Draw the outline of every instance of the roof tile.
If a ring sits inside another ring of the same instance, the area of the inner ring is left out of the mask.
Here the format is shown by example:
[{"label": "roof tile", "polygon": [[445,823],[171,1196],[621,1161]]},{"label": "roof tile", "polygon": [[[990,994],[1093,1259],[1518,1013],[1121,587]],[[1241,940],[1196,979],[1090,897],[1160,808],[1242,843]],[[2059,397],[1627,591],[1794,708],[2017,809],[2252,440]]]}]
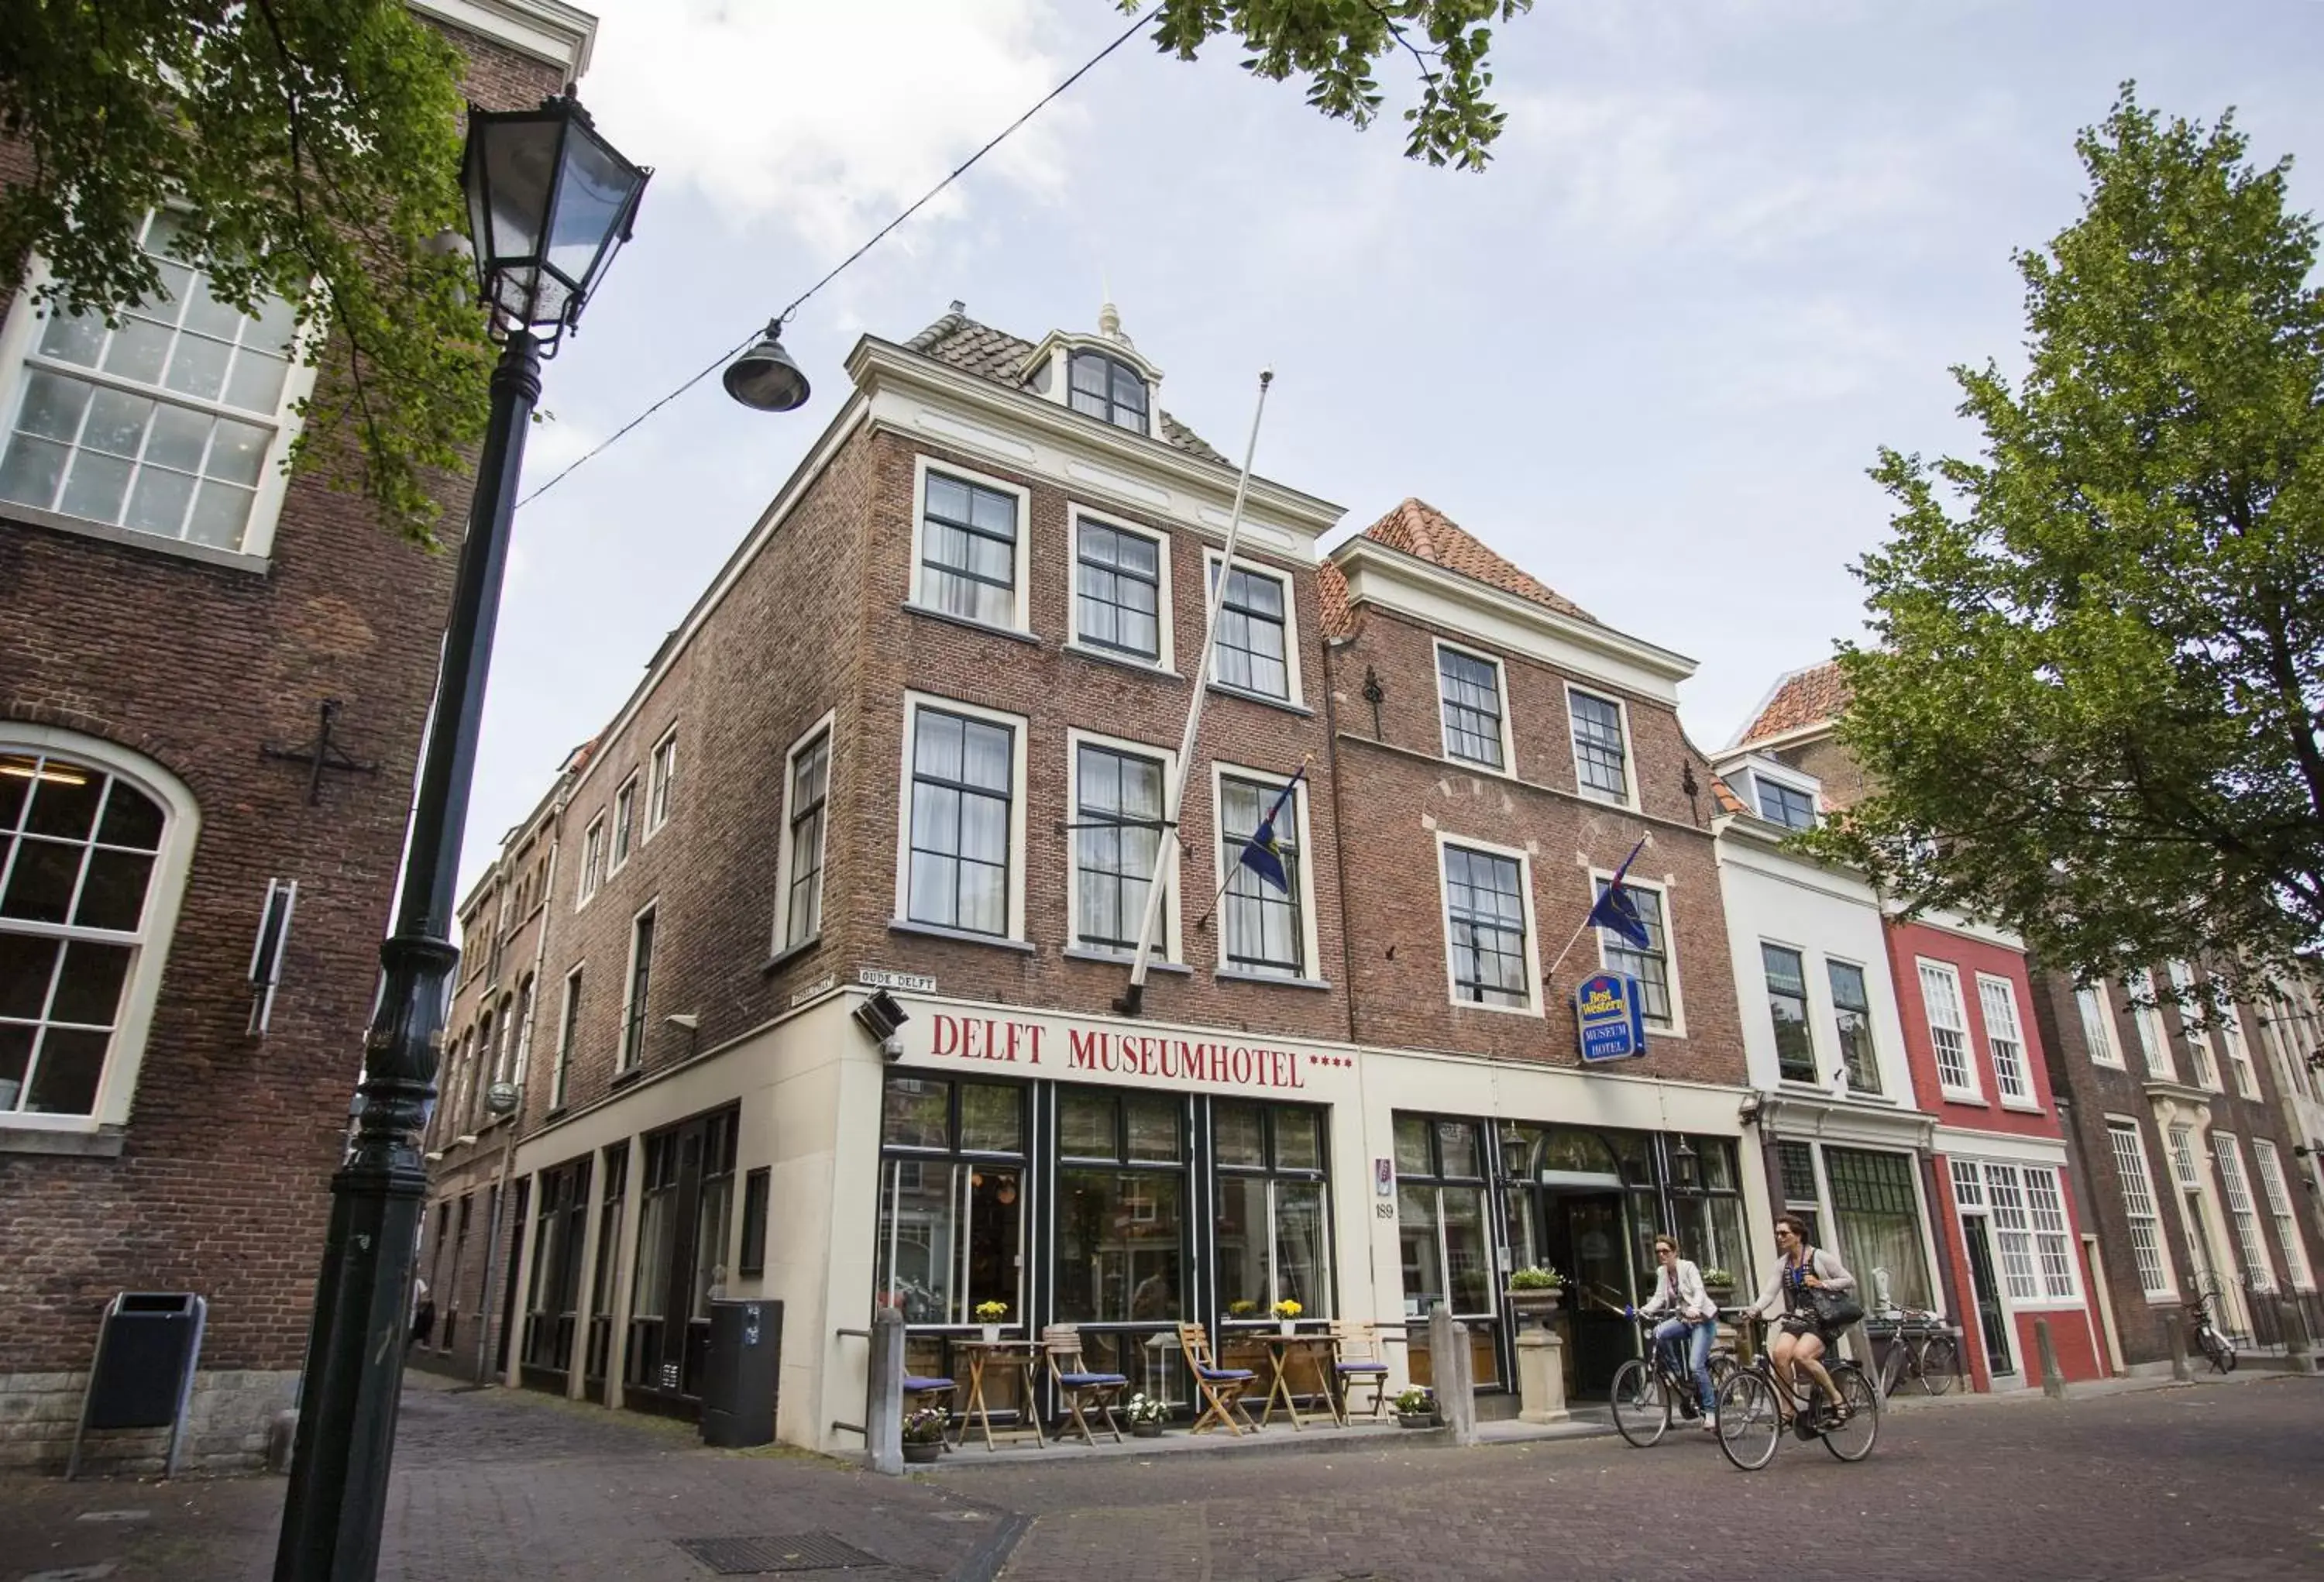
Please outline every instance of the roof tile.
[{"label": "roof tile", "polygon": [[[1022,388],[1017,374],[1036,349],[1036,344],[973,320],[954,309],[905,342],[904,347],[981,378],[1013,388]],[[1163,442],[1205,460],[1226,464],[1228,459],[1165,410],[1160,414]]]},{"label": "roof tile", "polygon": [[1784,678],[1738,740],[1737,745],[1745,745],[1810,726],[1831,723],[1845,711],[1851,695],[1837,661],[1827,661],[1793,672]]},{"label": "roof tile", "polygon": [[1449,570],[1522,597],[1567,616],[1597,624],[1595,616],[1499,555],[1428,504],[1416,498],[1407,498],[1364,532],[1365,537]]}]

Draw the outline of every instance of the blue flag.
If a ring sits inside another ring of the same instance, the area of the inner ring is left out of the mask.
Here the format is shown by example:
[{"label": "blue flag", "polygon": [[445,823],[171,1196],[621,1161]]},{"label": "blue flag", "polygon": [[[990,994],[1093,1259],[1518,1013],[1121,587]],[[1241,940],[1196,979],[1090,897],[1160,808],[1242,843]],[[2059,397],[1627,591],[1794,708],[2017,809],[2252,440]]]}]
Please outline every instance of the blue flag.
[{"label": "blue flag", "polygon": [[1274,803],[1243,847],[1239,856],[1240,865],[1252,871],[1259,879],[1288,895],[1292,890],[1276,832],[1276,823],[1289,803],[1295,789],[1306,773],[1304,763],[1283,787]]},{"label": "blue flag", "polygon": [[1651,935],[1638,915],[1625,881],[1627,873],[1646,843],[1643,837],[1612,877],[1588,914],[1589,924],[1610,932],[1640,949],[1651,948]]}]

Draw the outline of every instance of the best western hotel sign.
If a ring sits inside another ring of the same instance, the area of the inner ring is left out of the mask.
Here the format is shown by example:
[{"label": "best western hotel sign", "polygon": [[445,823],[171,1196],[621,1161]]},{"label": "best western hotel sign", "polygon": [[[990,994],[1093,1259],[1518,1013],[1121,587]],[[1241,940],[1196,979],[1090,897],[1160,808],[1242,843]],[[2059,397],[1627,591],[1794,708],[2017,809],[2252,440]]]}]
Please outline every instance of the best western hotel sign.
[{"label": "best western hotel sign", "polygon": [[1261,1096],[1322,1098],[1353,1093],[1356,1062],[1353,1052],[1236,1034],[934,1006],[916,1003],[901,1032],[903,1064],[1007,1076]]}]

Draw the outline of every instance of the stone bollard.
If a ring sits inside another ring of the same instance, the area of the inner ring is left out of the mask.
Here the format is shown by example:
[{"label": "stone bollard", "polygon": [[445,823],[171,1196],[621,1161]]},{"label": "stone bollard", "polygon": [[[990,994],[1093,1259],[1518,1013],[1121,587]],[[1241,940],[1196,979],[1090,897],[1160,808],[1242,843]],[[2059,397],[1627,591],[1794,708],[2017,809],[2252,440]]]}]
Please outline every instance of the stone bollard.
[{"label": "stone bollard", "polygon": [[2044,1395],[2052,1399],[2063,1399],[2066,1393],[2066,1383],[2058,1361],[2047,1318],[2036,1317],[2034,1324],[2042,1374],[2042,1385]]},{"label": "stone bollard", "polygon": [[1546,1321],[1521,1329],[1515,1341],[1520,1400],[1519,1420],[1528,1423],[1547,1424],[1566,1421],[1570,1417],[1565,1396],[1562,1338]]},{"label": "stone bollard", "polygon": [[1443,1419],[1455,1445],[1474,1445],[1479,1441],[1470,1337],[1466,1325],[1457,1320],[1441,1301],[1432,1309],[1429,1319],[1429,1347],[1434,1394]]},{"label": "stone bollard", "polygon": [[2304,1315],[2299,1302],[2288,1294],[2277,1297],[2281,1329],[2288,1363],[2292,1372],[2313,1375],[2319,1372],[2319,1361],[2306,1328]]},{"label": "stone bollard", "polygon": [[864,1428],[869,1464],[872,1472],[899,1476],[904,1469],[900,1439],[905,1360],[905,1328],[899,1309],[884,1304],[875,1310],[871,1329]]},{"label": "stone bollard", "polygon": [[2169,1349],[2172,1378],[2174,1383],[2192,1383],[2193,1375],[2188,1350],[2187,1320],[2183,1308],[2162,1309],[2166,1315],[2163,1320]]}]

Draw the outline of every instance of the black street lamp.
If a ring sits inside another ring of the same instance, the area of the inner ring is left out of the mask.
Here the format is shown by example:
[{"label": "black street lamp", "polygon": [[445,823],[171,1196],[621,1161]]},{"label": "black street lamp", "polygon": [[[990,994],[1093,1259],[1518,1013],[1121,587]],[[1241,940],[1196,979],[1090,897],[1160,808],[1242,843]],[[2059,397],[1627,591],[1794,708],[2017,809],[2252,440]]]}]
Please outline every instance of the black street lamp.
[{"label": "black street lamp", "polygon": [[489,335],[503,347],[491,383],[491,412],[456,582],[411,819],[398,914],[381,952],[382,981],[365,1045],[360,1114],[351,1152],[333,1180],[333,1207],[306,1363],[293,1462],[274,1570],[276,1582],[370,1582],[376,1567],[397,1411],[415,1254],[428,1179],[416,1143],[431,1107],[457,950],[449,941],[458,858],[528,421],[540,392],[540,364],[573,324],[631,227],[649,172],[613,151],[569,94],[527,112],[470,112],[463,177]]}]

